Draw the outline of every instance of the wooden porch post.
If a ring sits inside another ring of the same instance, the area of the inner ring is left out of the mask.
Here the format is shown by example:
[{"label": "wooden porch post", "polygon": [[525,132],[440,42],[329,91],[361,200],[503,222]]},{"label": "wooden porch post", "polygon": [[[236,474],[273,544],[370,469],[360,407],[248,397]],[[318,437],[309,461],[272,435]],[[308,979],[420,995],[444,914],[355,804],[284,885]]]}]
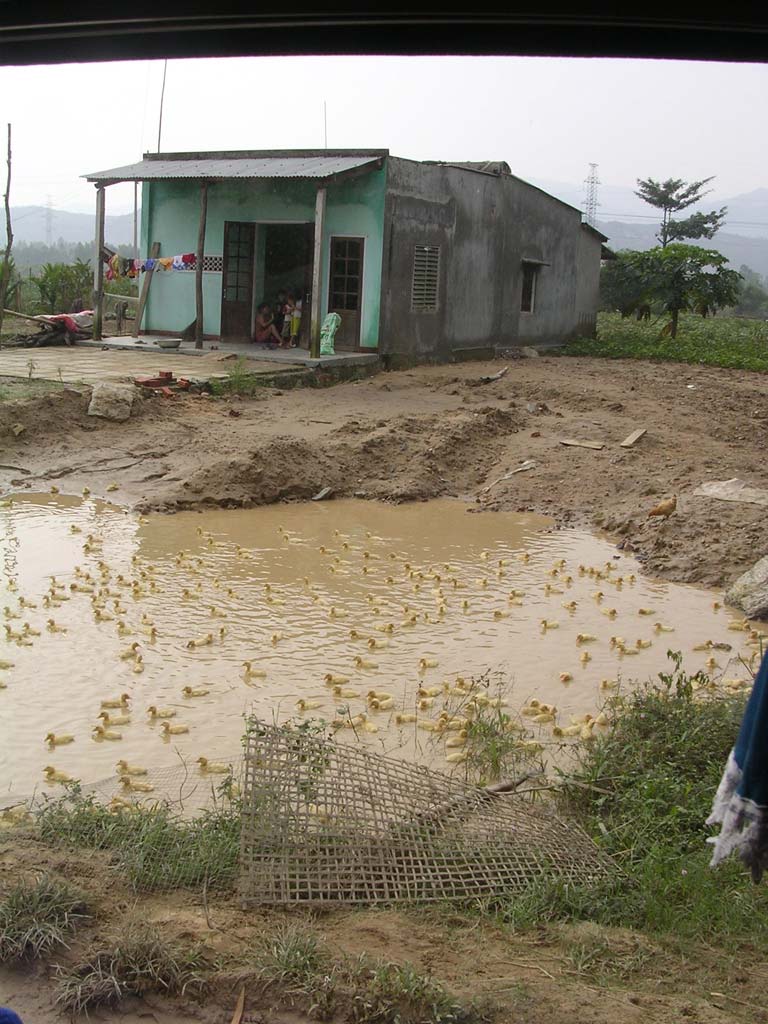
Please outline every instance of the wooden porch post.
[{"label": "wooden porch post", "polygon": [[310,357],[319,358],[320,352],[320,338],[322,299],[321,293],[322,287],[322,263],[323,241],[327,191],[325,186],[317,189],[315,215],[311,312],[310,329]]},{"label": "wooden porch post", "polygon": [[94,340],[102,340],[104,285],[104,267],[102,257],[104,247],[105,221],[105,185],[98,185],[96,191],[96,227],[94,247],[94,272],[93,301],[94,315],[92,336]]},{"label": "wooden porch post", "polygon": [[200,206],[198,239],[196,255],[195,295],[196,311],[195,340],[195,349],[203,349],[203,320],[204,316],[203,295],[203,266],[206,228],[208,195],[208,184],[205,180],[200,185]]}]

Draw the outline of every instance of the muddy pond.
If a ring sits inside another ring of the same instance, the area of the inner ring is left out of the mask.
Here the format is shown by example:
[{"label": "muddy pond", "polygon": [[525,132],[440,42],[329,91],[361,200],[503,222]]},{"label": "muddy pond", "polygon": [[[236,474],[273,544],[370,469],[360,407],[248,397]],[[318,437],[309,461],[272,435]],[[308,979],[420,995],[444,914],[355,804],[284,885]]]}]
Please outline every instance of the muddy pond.
[{"label": "muddy pond", "polygon": [[[756,644],[714,592],[644,578],[639,564],[608,541],[584,532],[555,530],[541,517],[489,512],[471,515],[463,501],[442,501],[396,506],[351,500],[143,517],[92,498],[28,494],[15,496],[0,508],[3,568],[0,691],[0,797],[57,791],[43,776],[45,765],[84,782],[113,776],[117,759],[155,768],[201,757],[220,760],[238,756],[245,714],[280,723],[290,718],[356,719],[369,725],[354,730],[354,740],[380,751],[440,764],[433,738],[397,716],[436,719],[448,693],[479,679],[482,691],[514,714],[533,698],[556,706],[555,722],[531,726],[545,743],[574,717],[596,712],[613,692],[668,668],[667,650],[681,650],[687,670],[707,669],[721,684],[750,678],[743,661],[755,656]],[[54,747],[44,741],[48,734],[73,740]],[[371,690],[380,695],[378,708],[369,701]]]}]

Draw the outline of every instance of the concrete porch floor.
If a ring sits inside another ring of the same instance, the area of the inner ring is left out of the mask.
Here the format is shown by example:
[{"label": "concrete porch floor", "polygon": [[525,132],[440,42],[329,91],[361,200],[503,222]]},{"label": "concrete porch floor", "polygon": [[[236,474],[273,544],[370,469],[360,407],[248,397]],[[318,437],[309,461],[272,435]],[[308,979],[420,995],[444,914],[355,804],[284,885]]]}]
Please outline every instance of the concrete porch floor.
[{"label": "concrete porch floor", "polygon": [[344,352],[312,359],[307,350],[302,348],[269,350],[264,346],[251,343],[229,343],[205,341],[202,349],[196,349],[193,344],[181,344],[178,349],[163,349],[159,343],[170,339],[146,334],[137,339],[128,336],[110,337],[100,341],[85,340],[76,342],[77,347],[105,349],[132,352],[159,352],[173,359],[184,357],[200,358],[211,354],[220,358],[233,355],[260,363],[313,369],[320,367],[327,368],[372,365],[380,363],[378,353],[354,352]]}]

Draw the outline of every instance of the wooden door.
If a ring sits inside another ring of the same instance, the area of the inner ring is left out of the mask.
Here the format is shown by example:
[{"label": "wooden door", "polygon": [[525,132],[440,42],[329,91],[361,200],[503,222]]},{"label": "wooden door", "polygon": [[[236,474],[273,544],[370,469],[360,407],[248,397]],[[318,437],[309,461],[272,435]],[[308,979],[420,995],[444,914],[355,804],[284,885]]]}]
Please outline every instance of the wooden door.
[{"label": "wooden door", "polygon": [[221,321],[221,340],[239,341],[250,340],[252,326],[255,224],[246,222],[225,222],[224,237]]},{"label": "wooden door", "polygon": [[364,239],[360,237],[341,237],[335,236],[330,238],[329,312],[337,312],[341,318],[341,324],[335,337],[335,348],[342,350],[356,350],[359,346],[362,297],[364,250]]}]

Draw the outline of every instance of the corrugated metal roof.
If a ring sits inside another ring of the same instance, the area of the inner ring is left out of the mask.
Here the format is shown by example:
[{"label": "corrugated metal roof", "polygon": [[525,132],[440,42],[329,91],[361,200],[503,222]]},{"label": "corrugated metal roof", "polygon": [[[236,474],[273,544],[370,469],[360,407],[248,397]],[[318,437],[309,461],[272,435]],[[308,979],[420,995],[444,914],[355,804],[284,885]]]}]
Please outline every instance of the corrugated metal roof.
[{"label": "corrugated metal roof", "polygon": [[120,181],[170,179],[237,179],[292,178],[322,179],[378,162],[384,154],[381,150],[374,153],[253,156],[170,158],[145,158],[137,163],[83,175],[88,181]]}]

